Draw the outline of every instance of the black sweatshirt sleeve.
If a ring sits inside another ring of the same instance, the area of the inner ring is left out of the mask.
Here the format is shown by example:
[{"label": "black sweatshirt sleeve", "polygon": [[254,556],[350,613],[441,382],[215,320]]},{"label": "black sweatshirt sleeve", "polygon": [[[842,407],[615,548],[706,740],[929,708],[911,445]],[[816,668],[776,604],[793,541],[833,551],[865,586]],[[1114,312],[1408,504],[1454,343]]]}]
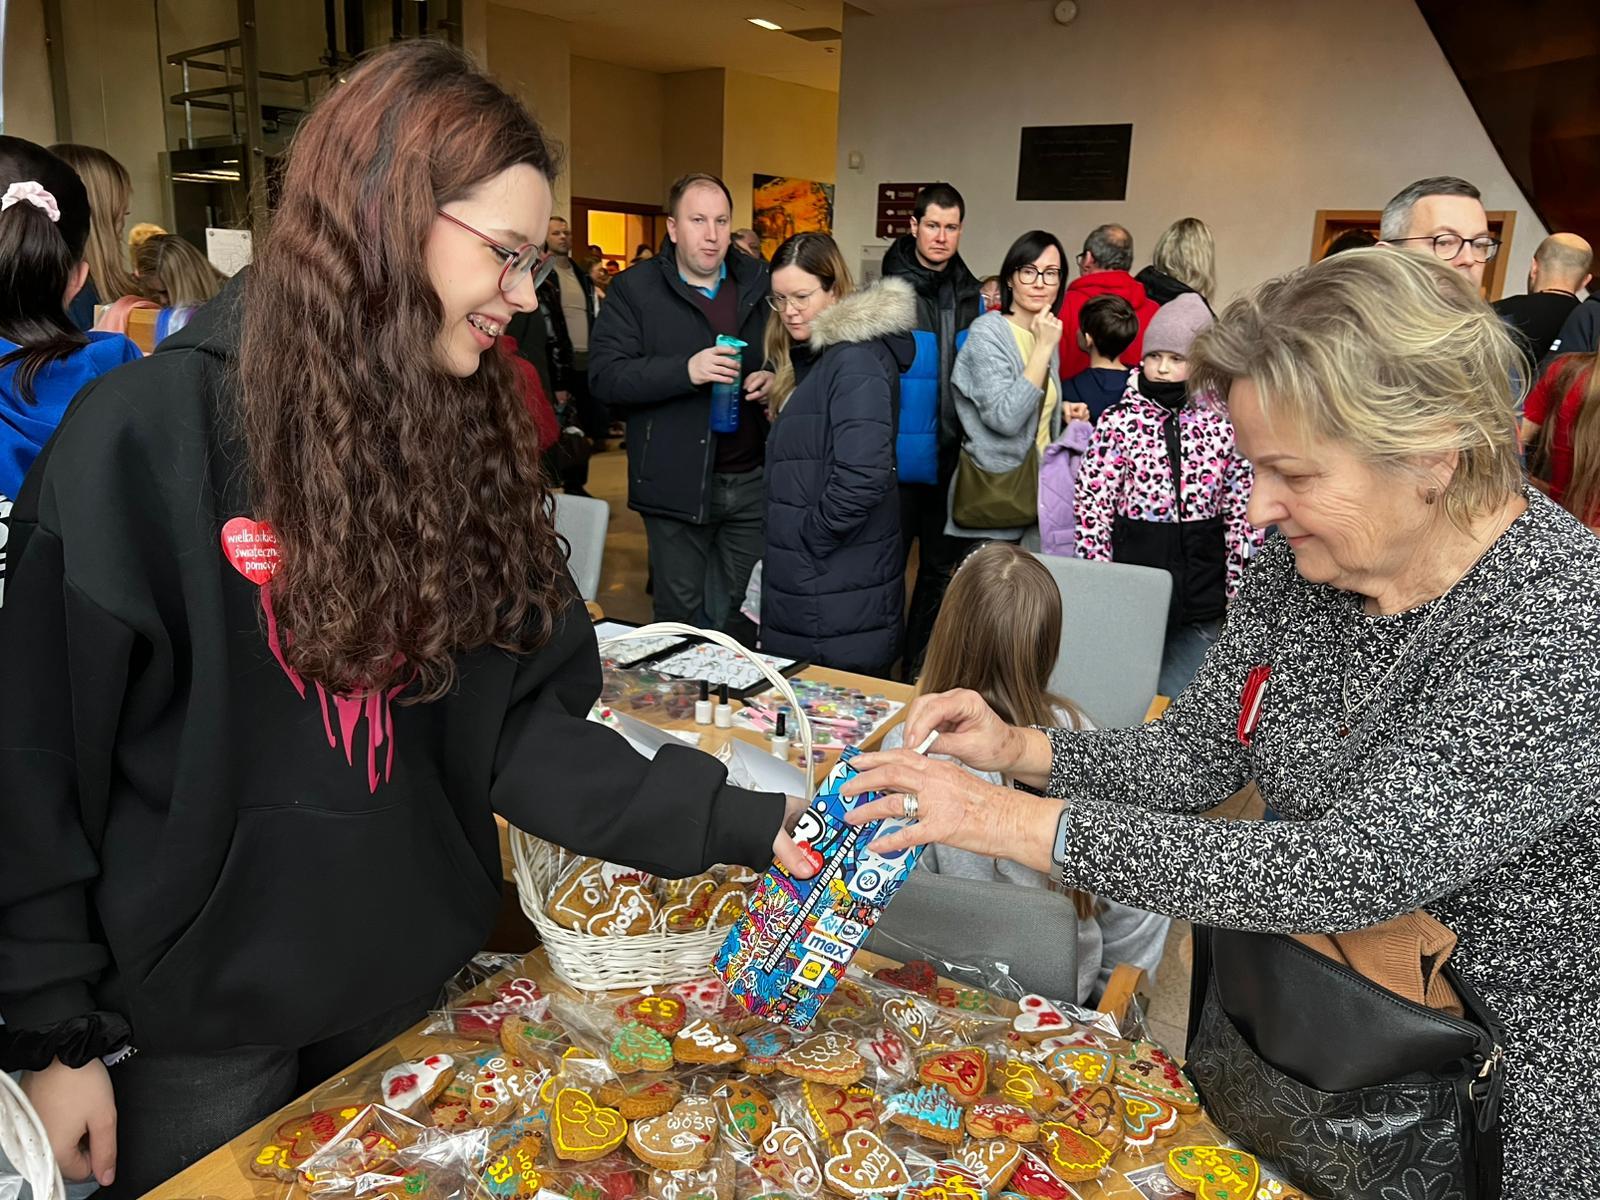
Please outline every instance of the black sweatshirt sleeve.
[{"label": "black sweatshirt sleeve", "polygon": [[595,635],[581,602],[574,597],[547,646],[525,662],[516,679],[498,750],[491,800],[495,810],[520,829],[573,850],[673,878],[686,877],[717,863],[740,863],[762,869],[772,861],[772,843],[785,812],[783,796],[749,791],[726,784],[726,768],[712,756],[690,747],[664,747],[652,761],[641,756],[614,730],[586,719],[602,685]]},{"label": "black sweatshirt sleeve", "polygon": [[12,570],[0,619],[0,663],[4,664],[7,697],[0,727],[0,945],[0,1015],[10,1031],[42,1029],[85,1016],[94,1008],[91,988],[109,961],[91,920],[88,890],[100,871],[86,828],[102,822],[108,800],[111,752],[136,636],[67,581],[61,540],[39,517],[50,505],[50,479],[40,461],[13,512],[7,548]]}]

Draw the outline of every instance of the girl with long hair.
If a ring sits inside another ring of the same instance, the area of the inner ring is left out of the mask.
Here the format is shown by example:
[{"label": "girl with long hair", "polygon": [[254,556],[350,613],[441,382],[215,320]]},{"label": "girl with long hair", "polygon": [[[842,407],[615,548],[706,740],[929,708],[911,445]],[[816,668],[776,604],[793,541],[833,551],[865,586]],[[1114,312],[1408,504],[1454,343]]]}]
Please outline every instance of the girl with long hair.
[{"label": "girl with long hair", "polygon": [[[81,387],[110,369],[141,356],[131,341],[118,334],[82,332],[68,317],[66,307],[83,286],[88,268],[83,256],[90,225],[89,199],[80,180],[67,164],[38,145],[19,138],[0,136],[0,293],[0,524],[18,493],[27,472],[61,420],[69,402]],[[0,553],[0,605],[4,602],[6,555]]]},{"label": "girl with long hair", "polygon": [[71,315],[81,330],[93,327],[95,306],[139,293],[126,262],[123,235],[131,204],[132,180],[126,168],[113,156],[97,147],[73,143],[59,143],[48,148],[78,174],[87,190],[91,217],[90,231],[85,253],[89,268],[88,279],[71,306]]},{"label": "girl with long hair", "polygon": [[898,654],[903,610],[903,560],[901,555],[895,445],[900,375],[915,358],[916,301],[909,285],[894,279],[857,293],[835,241],[824,233],[801,233],[781,244],[773,260],[765,350],[776,374],[768,397],[777,414],[767,444],[766,550],[762,572],[762,648],[844,669],[883,676]]},{"label": "girl with long hair", "polygon": [[502,871],[494,816],[582,853],[677,878],[719,862],[808,866],[783,831],[785,798],[730,788],[717,761],[685,746],[646,761],[587,715],[602,683],[594,635],[552,522],[533,429],[509,362],[491,349],[514,313],[531,311],[556,162],[546,138],[522,105],[445,44],[421,39],[385,48],[356,69],[301,124],[288,154],[277,211],[254,264],[156,354],[83,393],[17,503],[13,589],[0,629],[11,706],[0,728],[0,880],[0,1069],[21,1069],[67,1176],[92,1174],[116,1196],[138,1195],[416,1020],[488,934],[500,906]]},{"label": "girl with long hair", "polygon": [[211,301],[228,278],[211,264],[204,254],[183,237],[169,234],[158,234],[148,238],[133,250],[136,281],[142,296],[164,307],[196,307]]},{"label": "girl with long hair", "polygon": [[[973,551],[956,570],[935,624],[917,686],[919,697],[964,688],[974,691],[1013,726],[1087,731],[1095,726],[1073,701],[1050,691],[1049,682],[1057,662],[1063,630],[1062,597],[1053,577],[1038,559],[1011,543],[991,542]],[[1162,954],[1169,919],[1077,891],[1070,893],[1078,919],[1078,1002],[1086,1002],[1099,993],[1116,964],[1127,962],[1154,973]],[[948,846],[929,845],[919,867],[937,873],[1045,889],[1055,886],[1048,875],[1005,859],[982,856]],[[904,726],[895,726],[884,738],[884,750],[903,746]],[[972,772],[989,783],[1001,783],[999,773]]]},{"label": "girl with long hair", "polygon": [[1529,471],[1538,485],[1588,526],[1600,532],[1600,352],[1563,355],[1555,359],[1529,394],[1524,411],[1522,442],[1529,452]]}]

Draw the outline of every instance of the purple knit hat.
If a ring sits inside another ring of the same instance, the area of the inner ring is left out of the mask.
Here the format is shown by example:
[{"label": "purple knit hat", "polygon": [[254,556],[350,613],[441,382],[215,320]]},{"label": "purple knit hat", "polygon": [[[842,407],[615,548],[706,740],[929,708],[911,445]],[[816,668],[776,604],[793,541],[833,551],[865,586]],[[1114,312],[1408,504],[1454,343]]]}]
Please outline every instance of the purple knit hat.
[{"label": "purple knit hat", "polygon": [[1205,301],[1197,293],[1187,292],[1164,304],[1151,319],[1144,333],[1142,351],[1145,356],[1160,350],[1187,357],[1196,336],[1213,323],[1213,316]]}]

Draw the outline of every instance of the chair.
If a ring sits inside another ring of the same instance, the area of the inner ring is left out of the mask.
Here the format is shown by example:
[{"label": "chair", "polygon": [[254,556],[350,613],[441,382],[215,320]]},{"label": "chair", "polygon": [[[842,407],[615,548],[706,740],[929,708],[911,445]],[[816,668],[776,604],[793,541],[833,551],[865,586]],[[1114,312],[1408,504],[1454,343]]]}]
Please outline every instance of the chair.
[{"label": "chair", "polygon": [[897,960],[934,959],[956,964],[968,963],[976,953],[986,960],[1005,964],[1009,975],[1026,991],[1072,1002],[1077,997],[1077,914],[1070,897],[1058,892],[1008,883],[937,874],[925,868],[914,870],[883,912],[865,947],[874,953]]},{"label": "chair", "polygon": [[597,598],[609,515],[609,504],[597,498],[556,494],[554,498],[554,521],[557,532],[570,544],[569,568],[584,601],[591,601]]},{"label": "chair", "polygon": [[1142,723],[1156,692],[1162,661],[1173,578],[1167,571],[1129,564],[1097,562],[1051,555],[1035,555],[1053,575],[1061,592],[1065,619],[1059,657],[1049,685],[1051,690],[1080,704],[1100,727],[1127,727]]}]

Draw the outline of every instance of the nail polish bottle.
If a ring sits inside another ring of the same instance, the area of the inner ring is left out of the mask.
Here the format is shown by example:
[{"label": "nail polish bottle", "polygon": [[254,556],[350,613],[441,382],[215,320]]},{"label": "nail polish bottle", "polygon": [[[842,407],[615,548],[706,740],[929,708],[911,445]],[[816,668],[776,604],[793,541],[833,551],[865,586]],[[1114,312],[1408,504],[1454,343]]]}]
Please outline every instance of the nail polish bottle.
[{"label": "nail polish bottle", "polygon": [[720,728],[732,728],[733,723],[731,705],[729,701],[729,691],[728,686],[726,682],[719,685],[718,696],[718,702],[715,712],[715,725]]},{"label": "nail polish bottle", "polygon": [[774,733],[772,734],[769,748],[772,755],[780,759],[787,760],[790,752],[790,742],[787,732],[786,713],[779,712]]},{"label": "nail polish bottle", "polygon": [[713,707],[710,699],[709,686],[707,680],[701,680],[699,686],[699,697],[695,705],[695,723],[699,725],[711,725],[713,720]]}]

